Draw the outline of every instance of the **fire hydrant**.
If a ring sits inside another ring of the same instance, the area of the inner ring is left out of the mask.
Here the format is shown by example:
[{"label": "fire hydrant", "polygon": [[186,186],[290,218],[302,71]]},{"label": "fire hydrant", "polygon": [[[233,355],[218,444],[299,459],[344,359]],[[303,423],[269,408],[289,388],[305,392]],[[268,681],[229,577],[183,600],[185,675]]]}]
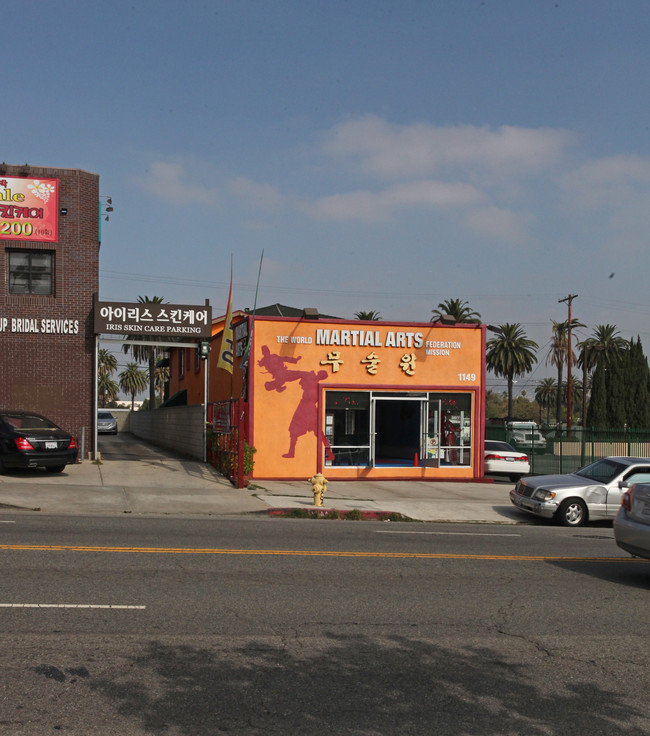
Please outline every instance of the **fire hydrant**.
[{"label": "fire hydrant", "polygon": [[312,489],[314,497],[314,506],[323,506],[323,498],[328,481],[320,472],[308,479],[312,485]]}]

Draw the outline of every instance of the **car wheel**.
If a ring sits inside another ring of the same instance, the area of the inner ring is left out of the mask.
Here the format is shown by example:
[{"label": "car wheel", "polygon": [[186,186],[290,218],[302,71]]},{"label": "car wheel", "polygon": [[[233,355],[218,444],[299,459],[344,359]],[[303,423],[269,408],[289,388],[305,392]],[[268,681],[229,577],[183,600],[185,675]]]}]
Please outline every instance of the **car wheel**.
[{"label": "car wheel", "polygon": [[586,504],[580,499],[576,498],[574,499],[568,499],[562,502],[557,512],[556,517],[561,525],[571,527],[576,527],[584,525],[588,519],[588,512]]},{"label": "car wheel", "polygon": [[65,467],[65,464],[62,465],[52,466],[48,468],[49,471],[55,473],[59,473],[63,471]]}]

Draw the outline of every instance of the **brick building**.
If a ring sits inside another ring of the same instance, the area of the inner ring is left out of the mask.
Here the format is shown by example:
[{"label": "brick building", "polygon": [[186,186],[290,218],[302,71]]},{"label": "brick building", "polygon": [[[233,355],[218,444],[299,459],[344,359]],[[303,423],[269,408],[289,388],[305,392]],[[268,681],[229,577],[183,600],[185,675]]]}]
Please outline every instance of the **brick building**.
[{"label": "brick building", "polygon": [[30,410],[44,414],[74,435],[86,454],[93,451],[94,340],[93,333],[93,296],[98,292],[99,268],[99,176],[82,170],[10,165],[2,163],[0,167],[0,408]]}]

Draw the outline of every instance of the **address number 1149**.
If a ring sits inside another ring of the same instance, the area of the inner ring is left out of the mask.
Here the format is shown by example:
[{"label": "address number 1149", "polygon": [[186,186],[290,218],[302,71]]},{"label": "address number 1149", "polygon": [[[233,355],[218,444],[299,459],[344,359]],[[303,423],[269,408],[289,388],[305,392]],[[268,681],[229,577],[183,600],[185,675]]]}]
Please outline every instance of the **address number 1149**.
[{"label": "address number 1149", "polygon": [[458,376],[459,381],[463,381],[474,382],[476,381],[476,374],[474,373],[459,373]]}]

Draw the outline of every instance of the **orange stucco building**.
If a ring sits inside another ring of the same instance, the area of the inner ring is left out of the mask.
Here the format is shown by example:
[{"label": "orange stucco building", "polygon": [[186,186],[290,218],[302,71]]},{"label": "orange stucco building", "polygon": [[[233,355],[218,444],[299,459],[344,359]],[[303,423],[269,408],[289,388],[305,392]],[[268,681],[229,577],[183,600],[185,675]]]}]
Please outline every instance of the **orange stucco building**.
[{"label": "orange stucco building", "polygon": [[[407,323],[332,319],[319,316],[316,310],[292,310],[300,316],[281,317],[243,313],[233,313],[234,363],[233,375],[215,365],[225,319],[215,320],[209,379],[209,402],[244,397],[247,402],[247,433],[249,443],[256,447],[254,477],[260,479],[305,479],[320,471],[329,479],[475,479],[483,476],[482,437],[485,415],[485,326],[473,324]],[[170,385],[172,392],[187,388],[189,403],[202,403],[204,390],[203,363],[190,352],[182,359],[184,372],[180,373],[177,356],[172,356]],[[249,358],[241,366],[252,323]]]}]

